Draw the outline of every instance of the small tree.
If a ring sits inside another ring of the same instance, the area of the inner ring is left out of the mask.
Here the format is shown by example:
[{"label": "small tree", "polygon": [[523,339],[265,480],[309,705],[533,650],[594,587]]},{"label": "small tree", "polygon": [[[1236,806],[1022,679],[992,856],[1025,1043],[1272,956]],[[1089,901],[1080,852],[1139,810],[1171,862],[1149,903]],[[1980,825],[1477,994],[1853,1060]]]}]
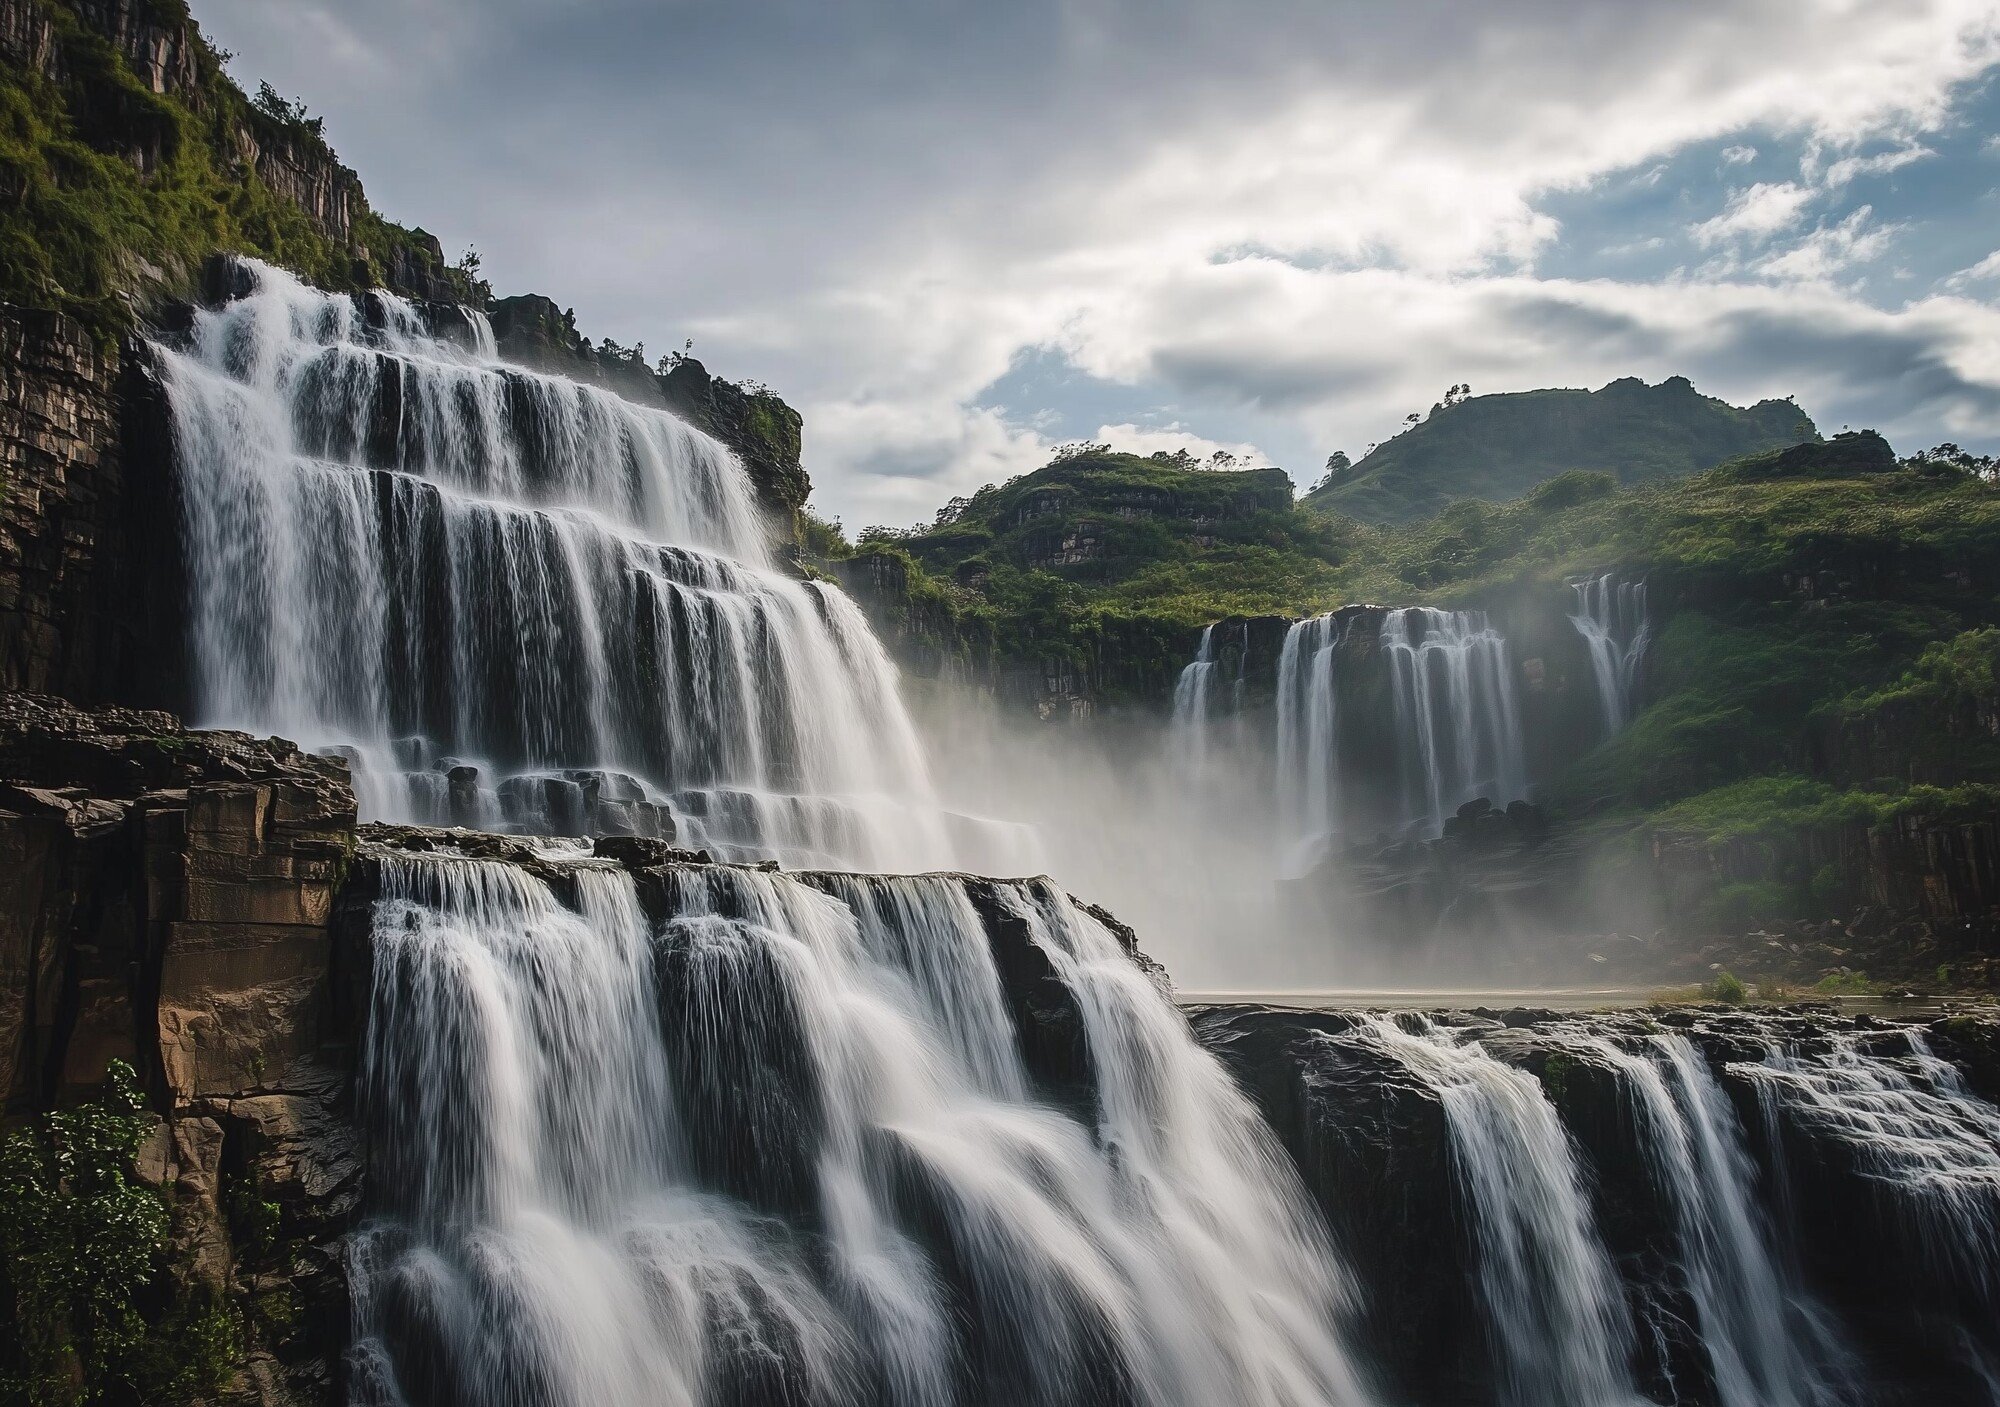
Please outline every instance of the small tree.
[{"label": "small tree", "polygon": [[1109,452],[1110,444],[1085,441],[1063,443],[1056,447],[1050,461],[1051,465],[1063,463],[1075,459]]},{"label": "small tree", "polygon": [[1947,442],[1905,457],[1900,461],[1902,467],[1934,475],[1971,477],[1986,483],[2000,482],[2000,461],[1989,455],[1979,455],[1963,449],[1955,443]]},{"label": "small tree", "polygon": [[1352,471],[1352,464],[1345,451],[1336,451],[1326,459],[1324,474],[1312,486],[1309,492],[1317,492],[1344,481]]},{"label": "small tree", "polygon": [[283,97],[267,81],[260,83],[252,104],[257,111],[284,127],[299,129],[315,138],[322,136],[323,119],[310,116],[303,101],[289,101]]}]

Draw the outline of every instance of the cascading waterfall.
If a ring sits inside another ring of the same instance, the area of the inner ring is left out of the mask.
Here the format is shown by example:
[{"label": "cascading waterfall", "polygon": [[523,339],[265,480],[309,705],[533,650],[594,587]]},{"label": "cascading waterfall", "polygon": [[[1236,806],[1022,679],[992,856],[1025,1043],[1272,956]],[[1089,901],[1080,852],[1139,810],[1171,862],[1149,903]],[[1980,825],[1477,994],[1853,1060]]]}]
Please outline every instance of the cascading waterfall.
[{"label": "cascading waterfall", "polygon": [[1582,1170],[1558,1115],[1534,1077],[1495,1058],[1463,1033],[1410,1016],[1406,1026],[1387,1016],[1371,1018],[1340,1039],[1370,1044],[1389,1054],[1436,1094],[1446,1114],[1454,1168],[1470,1218],[1477,1273],[1504,1407],[1606,1407],[1644,1402],[1631,1377],[1632,1330],[1613,1265],[1595,1228]]},{"label": "cascading waterfall", "polygon": [[1195,658],[1183,670],[1177,680],[1172,703],[1169,741],[1176,764],[1189,779],[1199,780],[1205,769],[1209,737],[1209,726],[1214,713],[1215,674],[1218,666],[1214,638],[1217,625],[1211,624],[1203,628]]},{"label": "cascading waterfall", "polygon": [[[318,292],[277,270],[246,263],[247,293],[218,309],[198,311],[184,341],[155,347],[174,421],[184,518],[196,715],[204,724],[273,732],[349,755],[367,817],[536,831],[669,833],[728,855],[773,853],[794,861],[916,868],[966,862],[966,827],[940,813],[890,663],[856,608],[837,590],[774,573],[747,476],[727,450],[674,417],[579,383],[496,362],[490,327],[474,313],[463,343],[431,335],[418,308],[381,292],[360,300]],[[978,861],[1006,873],[1034,866],[1015,835],[989,831]]]},{"label": "cascading waterfall", "polygon": [[1405,792],[1405,815],[1435,836],[1461,804],[1483,797],[1500,806],[1526,795],[1525,755],[1506,640],[1490,627],[1484,612],[1410,607],[1389,612],[1382,623],[1380,645],[1392,669]]},{"label": "cascading waterfall", "polygon": [[1314,1407],[1366,1402],[1337,1336],[1346,1301],[1325,1236],[1268,1132],[1168,1001],[1105,929],[1045,881],[988,887],[1073,998],[1087,1039],[1094,1125],[1037,1100],[968,880],[789,875],[716,866],[662,871],[664,916],[650,922],[627,872],[584,860],[568,868],[571,902],[542,880],[495,862],[429,855],[384,857],[363,1084],[379,1211],[356,1251],[356,1401],[367,1404],[809,1404]]},{"label": "cascading waterfall", "polygon": [[1182,671],[1176,681],[1169,726],[1169,744],[1174,765],[1189,784],[1203,785],[1217,749],[1219,725],[1228,718],[1239,733],[1232,741],[1240,741],[1246,683],[1245,666],[1248,649],[1248,626],[1243,624],[1237,644],[1234,680],[1222,679],[1224,643],[1217,638],[1218,624],[1209,624],[1202,631],[1195,658]]},{"label": "cascading waterfall", "polygon": [[[1960,1296],[1991,1324],[2000,1322],[2000,1109],[1970,1093],[1956,1069],[1933,1056],[1920,1034],[1906,1031],[1902,1055],[1869,1050],[1853,1035],[1840,1035],[1818,1050],[1775,1044],[1763,1062],[1731,1066],[1754,1082],[1773,1129],[1791,1125],[1809,1138],[1842,1151],[1864,1175],[1928,1281]],[[2000,1363],[2000,1332],[1982,1347]]]},{"label": "cascading waterfall", "polygon": [[1821,1310],[1796,1283],[1796,1273],[1777,1252],[1756,1197],[1755,1170],[1732,1107],[1701,1054],[1684,1035],[1645,1037],[1634,1052],[1609,1039],[1579,1030],[1565,1039],[1618,1072],[1653,1185],[1665,1192],[1677,1235],[1676,1276],[1693,1309],[1692,1329],[1706,1358],[1718,1407],[1840,1407],[1857,1399],[1857,1385]]},{"label": "cascading waterfall", "polygon": [[[1335,612],[1292,624],[1280,653],[1277,687],[1278,791],[1281,826],[1293,851],[1288,868],[1301,869],[1323,845],[1347,832],[1380,825],[1392,832],[1436,837],[1461,804],[1483,797],[1501,807],[1527,793],[1525,750],[1506,642],[1481,613],[1410,607],[1383,612],[1375,639],[1388,672],[1386,755],[1377,756],[1347,738],[1348,731],[1371,723],[1341,708],[1342,666],[1353,630],[1367,628],[1365,614]],[[1369,773],[1381,797],[1373,806],[1352,795],[1346,768]]]},{"label": "cascading waterfall", "polygon": [[1645,581],[1622,581],[1612,572],[1571,583],[1577,607],[1568,617],[1588,646],[1607,736],[1620,732],[1631,719],[1639,668],[1652,633]]},{"label": "cascading waterfall", "polygon": [[1280,654],[1276,704],[1278,723],[1278,789],[1282,833],[1294,846],[1291,868],[1301,868],[1300,859],[1341,829],[1337,703],[1335,693],[1335,666],[1346,626],[1338,615],[1328,614],[1293,624],[1288,630]]}]

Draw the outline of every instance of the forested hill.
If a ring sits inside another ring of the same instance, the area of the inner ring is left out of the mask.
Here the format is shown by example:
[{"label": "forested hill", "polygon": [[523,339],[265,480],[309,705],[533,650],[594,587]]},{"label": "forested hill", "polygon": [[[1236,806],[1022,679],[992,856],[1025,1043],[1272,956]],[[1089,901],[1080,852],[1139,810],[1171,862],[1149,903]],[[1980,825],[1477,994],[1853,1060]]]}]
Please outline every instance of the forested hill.
[{"label": "forested hill", "polygon": [[1820,438],[1812,421],[1790,400],[1766,400],[1742,409],[1698,392],[1685,377],[1672,377],[1653,387],[1636,378],[1621,378],[1596,391],[1552,389],[1474,397],[1435,406],[1429,416],[1348,467],[1337,468],[1305,498],[1309,506],[1370,522],[1404,522],[1430,516],[1457,499],[1511,500],[1566,470],[1583,469],[1610,472],[1626,485],[1688,474],[1743,456]]}]

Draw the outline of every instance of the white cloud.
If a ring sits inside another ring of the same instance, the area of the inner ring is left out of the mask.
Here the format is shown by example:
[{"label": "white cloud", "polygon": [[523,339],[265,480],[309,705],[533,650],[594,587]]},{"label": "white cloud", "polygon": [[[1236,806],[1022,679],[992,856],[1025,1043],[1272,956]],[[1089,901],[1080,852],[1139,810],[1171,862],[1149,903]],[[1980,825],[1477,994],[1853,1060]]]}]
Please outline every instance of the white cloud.
[{"label": "white cloud", "polygon": [[1873,208],[1864,204],[1838,223],[1820,226],[1792,247],[1762,259],[1753,268],[1765,277],[1783,280],[1818,281],[1829,280],[1853,267],[1877,259],[1887,248],[1900,227],[1890,224],[1870,226]]},{"label": "white cloud", "polygon": [[1733,145],[1724,149],[1720,154],[1724,166],[1730,166],[1747,164],[1755,160],[1758,154],[1757,147],[1746,145]]},{"label": "white cloud", "polygon": [[[1862,335],[1951,373],[1910,400],[1966,420],[1984,383],[1962,336],[1972,313],[1872,309],[1830,283],[1892,228],[1838,217],[1807,233],[1815,177],[1745,190],[1696,228],[1716,259],[1700,276],[1601,284],[1537,278],[1559,249],[1550,196],[1613,195],[1703,143],[1768,154],[1816,143],[1815,173],[1908,153],[1951,117],[1953,93],[2000,54],[1995,0],[1701,0],[1621,9],[1615,23],[1577,24],[1584,1],[1252,0],[1228,8],[1177,0],[1031,0],[954,9],[948,24],[920,0],[796,6],[780,32],[763,7],[488,0],[195,0],[246,77],[304,96],[384,213],[435,229],[452,249],[476,241],[502,291],[546,290],[594,334],[660,345],[690,334],[712,370],[767,381],[806,413],[807,461],[824,504],[853,523],[914,521],[944,498],[1031,466],[1057,431],[1032,404],[991,411],[983,393],[1029,349],[1061,349],[1095,377],[1202,387],[1201,407],[1171,397],[1182,423],[1316,463],[1332,445],[1366,443],[1458,379],[1486,389],[1688,371],[1705,389],[1826,392],[1855,423],[1909,379],[1864,383],[1829,365]],[[1690,216],[1588,228],[1593,247],[1645,246]],[[1782,306],[1788,330],[1823,325],[1831,339],[1778,338],[1767,361],[1732,362],[1725,349],[1766,338]],[[302,13],[369,37],[365,61],[337,45],[298,46]],[[1093,407],[1086,387],[1065,413],[1068,431],[1132,416],[1132,400]],[[1224,429],[1203,423],[1214,405],[1241,410]],[[1694,316],[1720,319],[1702,343]]]},{"label": "white cloud", "polygon": [[1891,173],[1915,162],[1937,156],[1935,151],[1919,144],[1912,144],[1892,151],[1865,156],[1850,156],[1834,161],[1826,170],[1824,180],[1827,186],[1837,188],[1847,184],[1858,176],[1879,175]]},{"label": "white cloud", "polygon": [[1973,284],[2000,279],[2000,250],[1996,250],[1974,264],[1951,275],[1943,282],[1946,288],[1953,291],[1963,291]]},{"label": "white cloud", "polygon": [[1733,192],[1721,213],[1689,227],[1689,233],[1700,247],[1711,248],[1740,241],[1758,244],[1797,224],[1814,197],[1814,191],[1794,183],[1760,183]]},{"label": "white cloud", "polygon": [[1621,257],[1653,252],[1665,247],[1665,238],[1658,236],[1651,236],[1628,242],[1604,247],[1600,252],[1606,257]]}]

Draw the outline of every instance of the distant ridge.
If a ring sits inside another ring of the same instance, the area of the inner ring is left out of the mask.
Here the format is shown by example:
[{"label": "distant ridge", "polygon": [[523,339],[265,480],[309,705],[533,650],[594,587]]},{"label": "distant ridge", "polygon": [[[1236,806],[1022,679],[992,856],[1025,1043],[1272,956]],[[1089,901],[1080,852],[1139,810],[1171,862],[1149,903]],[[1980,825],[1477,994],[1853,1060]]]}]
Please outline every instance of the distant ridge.
[{"label": "distant ridge", "polygon": [[1431,516],[1455,499],[1509,500],[1560,474],[1575,469],[1608,471],[1627,484],[1694,473],[1732,459],[1821,438],[1811,419],[1791,400],[1769,399],[1743,409],[1702,394],[1685,377],[1672,377],[1653,387],[1636,378],[1621,378],[1598,390],[1550,389],[1475,397],[1434,408],[1430,415],[1305,496],[1308,506],[1372,522],[1403,522]]}]

